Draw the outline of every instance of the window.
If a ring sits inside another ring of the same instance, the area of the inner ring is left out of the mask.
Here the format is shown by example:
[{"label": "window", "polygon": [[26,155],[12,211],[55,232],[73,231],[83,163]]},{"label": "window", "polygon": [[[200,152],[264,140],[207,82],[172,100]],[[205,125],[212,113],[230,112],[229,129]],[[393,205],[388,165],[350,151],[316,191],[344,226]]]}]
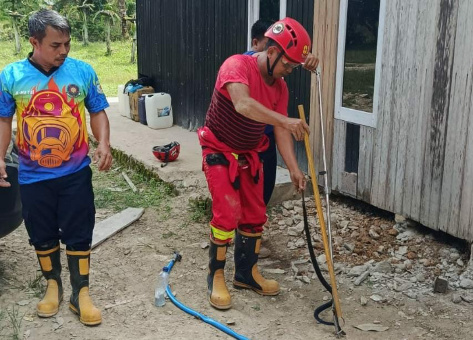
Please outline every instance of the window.
[{"label": "window", "polygon": [[340,17],[338,43],[336,91],[335,106],[335,118],[361,125],[376,127],[377,106],[379,87],[379,76],[380,72],[384,16],[385,0],[341,0],[340,9]]},{"label": "window", "polygon": [[252,48],[251,47],[251,28],[254,22],[255,22],[259,19],[270,20],[275,21],[282,18],[286,17],[287,0],[248,0],[248,49]]}]

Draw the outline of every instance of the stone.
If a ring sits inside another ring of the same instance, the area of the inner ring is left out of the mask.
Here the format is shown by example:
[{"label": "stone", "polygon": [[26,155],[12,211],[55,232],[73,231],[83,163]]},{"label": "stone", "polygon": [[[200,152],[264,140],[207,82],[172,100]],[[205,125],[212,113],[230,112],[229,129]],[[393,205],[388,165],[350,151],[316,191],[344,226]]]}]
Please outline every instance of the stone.
[{"label": "stone", "polygon": [[397,236],[399,233],[396,229],[392,228],[393,229],[390,229],[386,232],[390,235],[393,236]]},{"label": "stone", "polygon": [[361,285],[361,283],[367,279],[370,274],[369,270],[368,270],[363,273],[354,281],[354,285],[357,286]]},{"label": "stone", "polygon": [[405,282],[399,285],[398,285],[397,281],[394,286],[394,290],[398,292],[402,292],[406,291],[412,287],[413,285],[413,283],[411,282]]},{"label": "stone", "polygon": [[345,220],[344,220],[342,221],[341,221],[339,225],[341,227],[339,228],[346,229],[348,227],[349,221]]},{"label": "stone", "polygon": [[447,291],[448,287],[448,281],[443,278],[439,277],[437,277],[434,282],[434,292],[440,293],[444,293]]},{"label": "stone", "polygon": [[383,297],[377,294],[374,294],[370,296],[370,299],[376,302],[384,302],[386,299]]},{"label": "stone", "polygon": [[369,269],[369,265],[359,265],[361,266],[356,266],[351,268],[347,275],[350,277],[357,277],[364,273],[365,272]]},{"label": "stone", "polygon": [[387,224],[382,224],[381,223],[380,228],[385,231],[386,230],[390,229],[391,227]]},{"label": "stone", "polygon": [[460,287],[466,289],[473,289],[473,280],[465,278],[460,281]]},{"label": "stone", "polygon": [[380,238],[380,236],[377,232],[372,229],[370,229],[369,232],[369,236],[374,239],[376,240]]},{"label": "stone", "polygon": [[324,254],[319,255],[316,259],[317,261],[317,263],[321,264],[326,263],[326,255]]},{"label": "stone", "polygon": [[418,296],[418,294],[412,291],[406,291],[408,292],[403,292],[403,294],[412,299],[416,300]]},{"label": "stone", "polygon": [[415,259],[417,258],[417,254],[415,252],[411,251],[409,251],[406,256],[407,256],[408,259],[413,260],[411,259]]},{"label": "stone", "polygon": [[464,266],[464,262],[460,259],[459,258],[456,262],[456,263],[458,266],[463,267]]},{"label": "stone", "polygon": [[450,253],[450,259],[451,261],[455,261],[459,259],[460,258],[460,254],[457,253],[457,252],[454,252]]},{"label": "stone", "polygon": [[283,207],[288,210],[293,210],[294,208],[294,202],[292,201],[284,201],[282,204]]},{"label": "stone", "polygon": [[299,239],[295,242],[295,246],[298,248],[304,247],[306,245],[305,240],[301,238],[302,239]]},{"label": "stone", "polygon": [[350,253],[354,251],[355,247],[355,245],[350,243],[344,243],[343,246],[344,248],[350,252]]},{"label": "stone", "polygon": [[462,300],[462,298],[460,294],[455,293],[453,294],[452,295],[452,302],[456,304],[460,303]]},{"label": "stone", "polygon": [[406,219],[404,216],[397,214],[395,214],[395,222],[399,224],[400,223],[406,223],[407,220]]},{"label": "stone", "polygon": [[385,261],[383,261],[378,263],[377,263],[373,269],[373,272],[383,273],[387,274],[392,272],[393,267],[392,266],[389,262]]},{"label": "stone", "polygon": [[396,254],[403,256],[404,255],[408,253],[408,247],[406,246],[400,246],[398,250],[397,249]]},{"label": "stone", "polygon": [[366,306],[368,302],[368,300],[365,296],[361,296],[360,299],[360,303],[362,306]]}]

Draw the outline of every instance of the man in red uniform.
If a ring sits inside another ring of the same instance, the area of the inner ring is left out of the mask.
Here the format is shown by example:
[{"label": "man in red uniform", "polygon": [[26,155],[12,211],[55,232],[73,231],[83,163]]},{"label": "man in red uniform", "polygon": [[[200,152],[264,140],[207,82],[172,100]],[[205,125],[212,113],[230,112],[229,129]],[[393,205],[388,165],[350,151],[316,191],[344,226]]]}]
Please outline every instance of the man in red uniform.
[{"label": "man in red uniform", "polygon": [[227,59],[220,68],[204,127],[198,130],[199,140],[203,150],[203,167],[213,202],[212,211],[209,258],[208,291],[210,304],[217,309],[227,309],[231,307],[231,298],[224,280],[224,270],[227,246],[235,238],[235,271],[233,285],[237,288],[251,289],[262,295],[278,295],[280,285],[275,281],[266,279],[258,272],[257,263],[263,229],[266,219],[266,209],[263,197],[263,168],[258,154],[268,148],[268,139],[264,134],[266,123],[274,126],[276,141],[280,153],[290,173],[291,179],[298,190],[305,189],[305,177],[297,165],[292,138],[302,140],[309,129],[305,121],[287,116],[288,90],[283,78],[291,74],[292,70],[303,63],[310,51],[311,45],[310,37],[300,23],[288,17],[274,23],[264,35],[269,39],[265,51],[251,55],[235,55]]}]

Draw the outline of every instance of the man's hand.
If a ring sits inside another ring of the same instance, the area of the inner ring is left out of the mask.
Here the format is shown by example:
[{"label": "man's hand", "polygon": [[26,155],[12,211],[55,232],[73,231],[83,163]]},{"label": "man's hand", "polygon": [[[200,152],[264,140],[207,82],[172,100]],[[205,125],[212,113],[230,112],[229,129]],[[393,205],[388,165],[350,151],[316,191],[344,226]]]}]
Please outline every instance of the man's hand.
[{"label": "man's hand", "polygon": [[295,171],[291,171],[290,174],[291,180],[293,183],[296,189],[299,193],[305,190],[306,184],[306,179],[304,175],[300,169],[298,167]]},{"label": "man's hand", "polygon": [[309,53],[304,62],[303,67],[304,68],[312,72],[315,71],[319,63],[319,59],[314,56],[313,54]]},{"label": "man's hand", "polygon": [[7,178],[6,168],[6,164],[4,160],[2,159],[0,159],[0,188],[3,187],[10,187],[11,185],[8,181],[4,180]]},{"label": "man's hand", "polygon": [[286,129],[289,130],[294,137],[297,141],[301,141],[304,139],[305,133],[309,134],[309,127],[306,122],[300,119],[287,117],[286,123],[282,126]]},{"label": "man's hand", "polygon": [[107,171],[111,168],[112,162],[112,157],[110,149],[110,146],[106,143],[103,142],[99,143],[96,150],[95,151],[93,158],[94,163],[98,163],[98,170],[101,171]]}]

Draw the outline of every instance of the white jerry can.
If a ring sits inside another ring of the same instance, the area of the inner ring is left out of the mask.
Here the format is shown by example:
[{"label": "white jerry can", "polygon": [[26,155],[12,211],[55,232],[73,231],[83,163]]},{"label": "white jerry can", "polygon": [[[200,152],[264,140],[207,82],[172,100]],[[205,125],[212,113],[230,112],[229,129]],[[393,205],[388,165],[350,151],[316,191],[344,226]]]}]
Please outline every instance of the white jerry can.
[{"label": "white jerry can", "polygon": [[148,126],[153,129],[157,129],[168,128],[173,125],[173,115],[171,103],[171,95],[165,93],[144,94],[145,98],[146,118]]},{"label": "white jerry can", "polygon": [[128,117],[126,118],[131,118],[130,112],[130,108],[129,99],[128,93],[123,93],[124,91],[124,85],[118,85],[118,90],[117,94],[118,100],[118,110],[121,116]]}]

